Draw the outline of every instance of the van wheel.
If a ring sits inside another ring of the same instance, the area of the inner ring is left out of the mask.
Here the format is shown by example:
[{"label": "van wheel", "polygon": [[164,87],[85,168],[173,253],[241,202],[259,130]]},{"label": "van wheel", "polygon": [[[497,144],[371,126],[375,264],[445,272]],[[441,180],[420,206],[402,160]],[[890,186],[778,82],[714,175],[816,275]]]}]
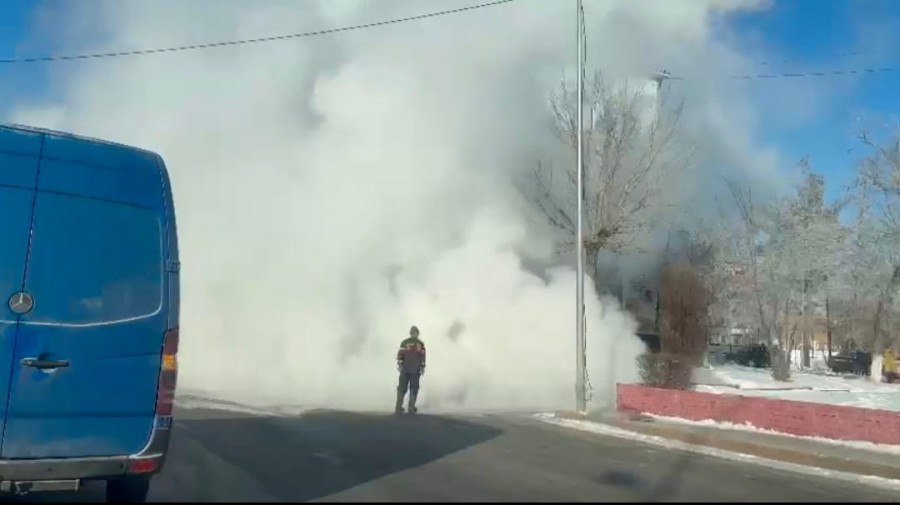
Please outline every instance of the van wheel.
[{"label": "van wheel", "polygon": [[108,480],[106,486],[106,496],[107,502],[142,503],[146,502],[149,489],[150,481],[150,477],[122,477]]}]

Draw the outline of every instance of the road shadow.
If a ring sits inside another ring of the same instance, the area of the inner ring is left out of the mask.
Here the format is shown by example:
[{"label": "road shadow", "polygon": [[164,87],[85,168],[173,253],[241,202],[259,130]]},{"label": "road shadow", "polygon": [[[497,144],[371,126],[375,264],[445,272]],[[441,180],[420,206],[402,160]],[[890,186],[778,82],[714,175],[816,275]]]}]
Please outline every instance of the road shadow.
[{"label": "road shadow", "polygon": [[[403,416],[326,411],[311,412],[291,417],[267,417],[194,411],[189,417],[184,416],[178,421],[172,441],[173,445],[184,443],[196,444],[248,475],[273,499],[289,501],[305,501],[327,496],[406,469],[417,467],[498,436],[502,431],[493,427],[448,417],[427,415]],[[214,496],[194,493],[182,498],[196,501],[215,500]]]},{"label": "road shadow", "polygon": [[[417,467],[498,436],[503,431],[490,426],[449,417],[427,415],[403,416],[327,411],[315,411],[296,416],[261,416],[210,409],[183,409],[178,413],[168,458],[161,474],[154,479],[149,498],[153,502],[229,502],[306,501],[331,495],[403,470]],[[88,482],[79,493],[42,493],[18,497],[4,496],[0,500],[27,503],[67,502],[71,503],[104,502],[104,482]]]}]

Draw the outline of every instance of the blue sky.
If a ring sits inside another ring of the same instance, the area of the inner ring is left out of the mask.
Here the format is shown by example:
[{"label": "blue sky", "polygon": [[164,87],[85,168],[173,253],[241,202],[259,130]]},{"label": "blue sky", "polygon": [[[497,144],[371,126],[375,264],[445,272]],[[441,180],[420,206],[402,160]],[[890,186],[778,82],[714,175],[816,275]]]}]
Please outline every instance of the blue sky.
[{"label": "blue sky", "polygon": [[[858,114],[870,119],[900,115],[900,0],[777,0],[769,11],[742,15],[730,21],[729,25],[747,45],[764,45],[773,63],[754,67],[761,73],[845,70],[878,67],[899,67],[897,72],[855,77],[807,77],[807,86],[828,87],[837,92],[828,94],[828,100],[818,103],[813,114],[801,123],[786,126],[772,117],[758,134],[765,143],[775,145],[790,159],[799,159],[808,154],[816,171],[824,173],[828,184],[828,193],[832,198],[840,194],[840,186],[852,181],[853,161],[860,151],[847,152],[858,144],[854,137],[853,120]],[[762,97],[773,88],[798,85],[788,79],[754,81],[751,85]],[[802,98],[788,95],[781,97],[789,100]]]},{"label": "blue sky", "polygon": [[[900,66],[900,34],[900,6],[900,0],[775,0],[771,9],[731,17],[726,21],[730,39],[771,61],[769,65],[758,65],[754,68],[761,73],[819,71]],[[900,115],[900,71],[868,76],[849,77],[807,78],[802,84],[786,79],[755,81],[745,84],[759,100],[767,100],[774,111],[757,134],[764,143],[775,146],[791,161],[809,155],[816,170],[826,175],[829,197],[839,195],[841,185],[851,182],[854,153],[847,150],[853,146],[853,118],[861,114],[870,117]],[[52,48],[30,35],[37,19],[38,0],[3,0],[3,14],[0,18],[0,58],[5,58],[48,53]],[[0,90],[5,102],[39,96],[47,90],[46,64],[27,64],[14,66],[0,66]],[[794,102],[813,89],[829,89],[823,100],[815,101],[800,121],[776,117],[780,100]]]},{"label": "blue sky", "polygon": [[[0,20],[0,58],[13,58],[24,54],[25,48],[25,41],[30,39],[30,32],[35,20],[35,7],[41,3],[33,0],[2,0],[3,4]],[[0,88],[5,102],[12,99],[39,94],[44,82],[42,65],[0,65]],[[1,112],[6,107],[0,107]]]}]

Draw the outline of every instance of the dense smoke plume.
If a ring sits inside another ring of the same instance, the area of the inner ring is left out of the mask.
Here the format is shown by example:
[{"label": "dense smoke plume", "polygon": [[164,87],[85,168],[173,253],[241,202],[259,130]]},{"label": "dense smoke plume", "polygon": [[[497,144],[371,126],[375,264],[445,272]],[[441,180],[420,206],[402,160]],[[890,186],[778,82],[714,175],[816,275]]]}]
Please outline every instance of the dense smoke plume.
[{"label": "dense smoke plume", "polygon": [[[568,407],[574,402],[574,273],[569,259],[554,256],[552,239],[512,181],[531,170],[538,156],[559,150],[548,125],[547,94],[574,66],[574,1],[521,0],[504,6],[405,24],[313,38],[182,53],[64,63],[48,68],[51,94],[5,111],[8,120],[111,139],[156,150],[165,157],[173,179],[183,262],[181,386],[237,400],[355,408],[391,408],[395,383],[394,352],[412,323],[420,327],[429,352],[429,367],[423,383],[422,405],[440,409]],[[669,201],[688,202],[710,185],[706,167],[726,167],[747,178],[769,179],[776,156],[755,149],[751,132],[756,119],[745,99],[720,87],[711,75],[740,67],[744,60],[715,36],[713,25],[723,11],[760,7],[756,1],[688,0],[657,1],[586,1],[589,66],[636,83],[664,64],[696,77],[693,86],[672,90],[687,100],[685,126],[699,145],[696,171],[685,174],[666,196]],[[35,26],[34,38],[58,54],[152,47],[258,37],[373,21],[472,4],[458,1],[131,1],[48,3]],[[635,323],[614,304],[587,297],[588,358],[596,405],[607,401],[612,381],[636,379],[634,360],[642,345],[633,335]]]}]

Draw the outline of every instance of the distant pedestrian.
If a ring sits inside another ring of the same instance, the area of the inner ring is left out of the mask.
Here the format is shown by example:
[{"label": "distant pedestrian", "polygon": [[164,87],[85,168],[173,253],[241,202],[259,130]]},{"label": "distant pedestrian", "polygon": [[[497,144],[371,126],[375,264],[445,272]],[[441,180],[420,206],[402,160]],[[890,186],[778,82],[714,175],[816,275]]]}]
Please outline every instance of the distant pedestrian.
[{"label": "distant pedestrian", "polygon": [[893,349],[887,349],[884,354],[883,361],[883,377],[885,382],[890,383],[897,381],[898,375],[898,364]]},{"label": "distant pedestrian", "polygon": [[853,364],[854,373],[861,376],[866,376],[870,375],[870,370],[872,359],[872,355],[864,351],[858,349],[851,352],[851,360]]},{"label": "distant pedestrian", "polygon": [[409,390],[409,413],[417,413],[416,403],[420,382],[421,375],[424,374],[426,362],[426,351],[424,342],[419,339],[419,331],[416,326],[412,326],[409,331],[410,337],[403,340],[397,353],[397,364],[399,376],[395,409],[395,413],[404,413],[403,404],[405,395]]}]

